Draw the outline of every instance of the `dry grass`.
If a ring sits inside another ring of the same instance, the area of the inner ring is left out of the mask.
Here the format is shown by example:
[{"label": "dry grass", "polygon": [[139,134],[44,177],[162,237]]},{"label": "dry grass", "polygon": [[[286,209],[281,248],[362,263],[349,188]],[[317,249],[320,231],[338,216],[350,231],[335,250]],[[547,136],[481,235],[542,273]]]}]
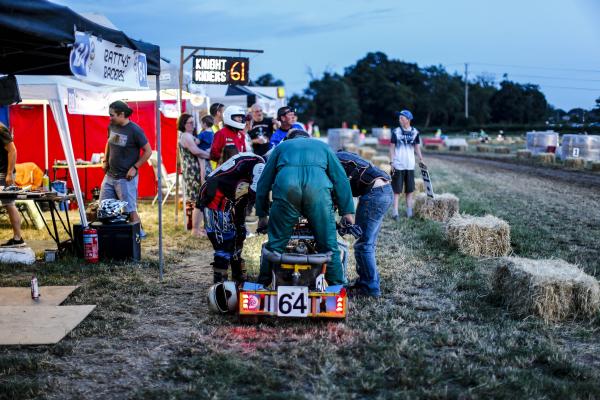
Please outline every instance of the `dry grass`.
[{"label": "dry grass", "polygon": [[371,160],[372,158],[376,156],[377,152],[375,149],[369,147],[367,148],[362,148],[361,157],[367,160]]},{"label": "dry grass", "polygon": [[467,255],[478,257],[484,256],[493,257],[505,256],[511,251],[510,242],[510,228],[507,222],[492,215],[487,215],[483,217],[478,217],[467,215],[456,214],[447,222],[446,231],[449,242],[453,245],[457,247],[460,252]]},{"label": "dry grass", "polygon": [[538,162],[542,164],[554,164],[555,162],[555,158],[556,158],[554,153],[539,153],[534,156],[534,159]]},{"label": "dry grass", "polygon": [[414,210],[416,215],[422,218],[442,222],[447,222],[453,215],[459,211],[459,199],[455,195],[448,193],[437,195],[433,199],[422,193],[420,193],[415,196]]},{"label": "dry grass", "polygon": [[376,166],[380,168],[381,168],[382,165],[388,164],[390,163],[390,159],[389,156],[374,156],[373,158],[372,156],[371,162]]},{"label": "dry grass", "polygon": [[476,146],[476,151],[479,152],[490,152],[492,151],[492,147],[488,145],[480,145]]},{"label": "dry grass", "polygon": [[516,153],[516,157],[519,159],[531,159],[532,157],[532,153],[530,150],[522,149],[518,149]]},{"label": "dry grass", "polygon": [[585,160],[581,158],[567,157],[564,162],[564,163],[567,168],[578,169],[584,169],[585,167]]},{"label": "dry grass", "polygon": [[505,146],[494,147],[494,153],[501,154],[509,154],[510,152],[510,148]]},{"label": "dry grass", "polygon": [[494,271],[492,285],[494,290],[503,300],[510,310],[522,316],[535,315],[541,317],[545,322],[565,320],[570,317],[592,317],[599,311],[600,303],[600,286],[595,278],[586,274],[576,266],[560,259],[536,260],[514,257],[508,257],[502,259]]}]

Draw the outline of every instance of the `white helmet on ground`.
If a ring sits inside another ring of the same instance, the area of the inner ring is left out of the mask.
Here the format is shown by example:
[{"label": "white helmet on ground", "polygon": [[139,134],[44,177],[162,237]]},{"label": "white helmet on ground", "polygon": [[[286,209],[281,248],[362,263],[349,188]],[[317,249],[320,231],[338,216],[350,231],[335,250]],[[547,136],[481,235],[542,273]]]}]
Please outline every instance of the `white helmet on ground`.
[{"label": "white helmet on ground", "polygon": [[[245,129],[245,123],[246,113],[244,108],[236,105],[231,105],[226,108],[223,115],[223,120],[224,124],[232,127],[238,129]],[[232,118],[235,116],[242,116],[242,121],[240,122],[236,121]]]},{"label": "white helmet on ground", "polygon": [[208,295],[208,304],[211,311],[219,313],[225,313],[237,311],[238,301],[238,296],[236,283],[232,281],[226,281],[215,284],[209,288]]}]

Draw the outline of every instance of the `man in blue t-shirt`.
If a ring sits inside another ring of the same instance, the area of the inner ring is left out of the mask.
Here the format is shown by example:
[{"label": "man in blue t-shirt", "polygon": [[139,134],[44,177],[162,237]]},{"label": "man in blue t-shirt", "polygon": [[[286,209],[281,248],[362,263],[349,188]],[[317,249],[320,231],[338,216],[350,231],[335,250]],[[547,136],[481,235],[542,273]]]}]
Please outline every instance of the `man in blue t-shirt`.
[{"label": "man in blue t-shirt", "polygon": [[295,123],[296,119],[296,110],[288,106],[285,106],[278,109],[277,115],[277,119],[279,122],[279,127],[273,134],[270,139],[271,147],[275,147],[285,139],[288,133],[292,128],[305,130],[300,124]]},{"label": "man in blue t-shirt", "polygon": [[406,212],[409,219],[413,214],[413,194],[415,187],[414,175],[415,165],[415,153],[422,164],[423,160],[420,148],[420,141],[418,129],[411,127],[411,123],[413,116],[411,112],[406,109],[396,113],[399,119],[400,126],[396,128],[392,131],[390,148],[390,154],[392,173],[392,187],[394,194],[392,210],[392,218],[396,220],[399,218],[398,213],[398,206],[400,194],[404,192],[406,198],[407,208]]}]

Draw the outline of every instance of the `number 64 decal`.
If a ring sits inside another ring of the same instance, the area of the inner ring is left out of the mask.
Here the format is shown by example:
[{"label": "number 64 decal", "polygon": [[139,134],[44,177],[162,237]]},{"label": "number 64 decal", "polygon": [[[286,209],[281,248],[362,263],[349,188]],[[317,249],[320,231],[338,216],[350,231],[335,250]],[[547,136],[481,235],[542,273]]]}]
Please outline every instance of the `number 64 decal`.
[{"label": "number 64 decal", "polygon": [[309,308],[308,287],[286,286],[278,286],[277,303],[277,315],[285,317],[308,317]]}]

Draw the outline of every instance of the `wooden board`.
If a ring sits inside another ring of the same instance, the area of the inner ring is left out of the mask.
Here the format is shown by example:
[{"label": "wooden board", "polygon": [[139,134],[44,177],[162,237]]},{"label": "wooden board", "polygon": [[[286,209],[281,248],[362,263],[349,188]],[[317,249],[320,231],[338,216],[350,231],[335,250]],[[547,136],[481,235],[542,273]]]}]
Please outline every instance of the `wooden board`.
[{"label": "wooden board", "polygon": [[39,300],[35,301],[31,298],[31,291],[29,287],[0,287],[0,306],[58,306],[79,286],[40,286],[40,296]]},{"label": "wooden board", "polygon": [[96,305],[79,305],[75,306],[42,306],[38,307],[24,306],[0,306],[0,319],[1,323],[0,336],[0,345],[29,345],[54,344],[58,342],[85,319],[90,312],[94,309]]}]

